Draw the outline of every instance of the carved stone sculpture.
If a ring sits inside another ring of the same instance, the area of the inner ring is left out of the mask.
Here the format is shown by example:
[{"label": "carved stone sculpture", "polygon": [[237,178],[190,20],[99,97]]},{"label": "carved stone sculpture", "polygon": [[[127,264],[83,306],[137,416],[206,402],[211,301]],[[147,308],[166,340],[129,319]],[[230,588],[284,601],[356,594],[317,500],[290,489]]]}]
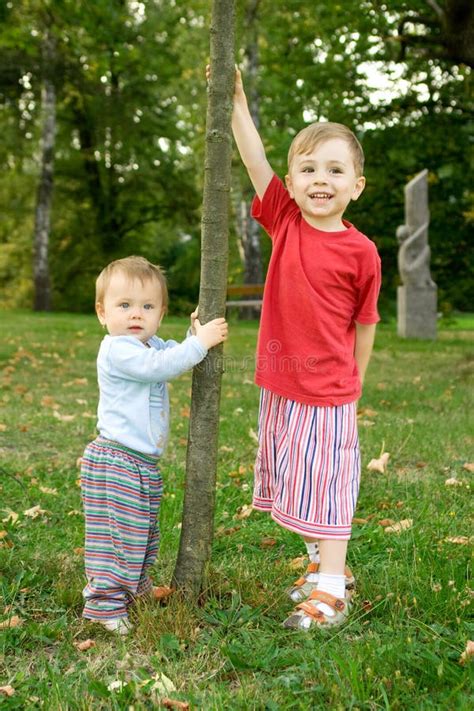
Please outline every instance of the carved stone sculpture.
[{"label": "carved stone sculpture", "polygon": [[428,200],[428,170],[422,170],[405,187],[405,224],[399,227],[396,233],[399,244],[398,263],[400,275],[403,285],[398,287],[397,300],[398,322],[398,334],[403,337],[430,339],[436,338],[437,305],[437,287],[431,278],[430,269],[430,250],[428,242],[429,213]]}]

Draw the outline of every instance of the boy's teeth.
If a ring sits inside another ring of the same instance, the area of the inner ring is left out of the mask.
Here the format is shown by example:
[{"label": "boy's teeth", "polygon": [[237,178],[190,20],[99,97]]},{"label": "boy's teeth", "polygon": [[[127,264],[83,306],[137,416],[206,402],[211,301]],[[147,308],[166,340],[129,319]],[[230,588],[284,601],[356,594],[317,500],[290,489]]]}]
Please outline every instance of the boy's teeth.
[{"label": "boy's teeth", "polygon": [[325,193],[315,193],[311,194],[312,199],[313,198],[328,198],[330,197],[329,194]]}]

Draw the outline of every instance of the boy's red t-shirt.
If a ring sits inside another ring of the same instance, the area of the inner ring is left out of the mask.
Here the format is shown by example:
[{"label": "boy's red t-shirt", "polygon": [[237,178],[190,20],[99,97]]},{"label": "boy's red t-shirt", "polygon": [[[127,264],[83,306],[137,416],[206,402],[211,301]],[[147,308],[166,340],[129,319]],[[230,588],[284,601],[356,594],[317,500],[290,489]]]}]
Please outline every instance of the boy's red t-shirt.
[{"label": "boy's red t-shirt", "polygon": [[272,239],[273,247],[265,285],[258,342],[255,380],[258,385],[292,400],[312,405],[327,406],[353,402],[361,396],[361,384],[354,356],[355,336],[355,323],[372,324],[379,321],[377,302],[381,280],[380,260],[375,244],[345,220],[346,229],[336,232],[321,231],[309,225],[279,178],[274,175],[261,201],[257,196],[252,204],[252,215],[264,228]]}]

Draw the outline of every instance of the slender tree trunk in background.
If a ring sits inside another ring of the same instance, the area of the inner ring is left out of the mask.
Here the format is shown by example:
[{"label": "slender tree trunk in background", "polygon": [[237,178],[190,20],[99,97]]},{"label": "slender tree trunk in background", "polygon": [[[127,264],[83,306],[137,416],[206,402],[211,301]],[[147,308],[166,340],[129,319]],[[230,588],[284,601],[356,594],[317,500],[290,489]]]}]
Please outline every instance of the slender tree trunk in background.
[{"label": "slender tree trunk in background", "polygon": [[[231,119],[234,81],[234,0],[213,0],[212,9],[210,54],[211,72],[206,123],[206,149],[202,225],[201,280],[199,302],[199,318],[203,324],[225,313],[228,257],[228,241],[232,146],[231,131]],[[213,535],[220,391],[223,366],[222,346],[212,349],[205,360],[193,372],[192,396],[188,443],[184,505],[181,536],[178,557],[173,577],[173,585],[195,600],[201,592],[206,566],[210,558]]]},{"label": "slender tree trunk in background", "polygon": [[42,90],[42,138],[40,178],[37,191],[34,234],[34,311],[49,311],[51,307],[51,290],[49,270],[49,242],[51,209],[53,190],[53,178],[54,156],[56,125],[56,101],[54,84],[51,78],[51,72],[54,56],[54,48],[52,39],[48,34],[45,39],[43,51],[44,79]]},{"label": "slender tree trunk in background", "polygon": [[[238,223],[240,227],[239,233],[241,241],[244,264],[244,283],[249,284],[263,283],[263,270],[260,239],[260,229],[258,224],[251,216],[251,204],[254,194],[253,190],[249,185],[242,193],[239,208]],[[245,48],[245,68],[244,81],[247,80],[249,109],[258,131],[260,125],[259,106],[260,99],[257,89],[257,77],[259,66],[258,35],[258,20],[257,13],[260,0],[249,0],[245,18],[246,35],[248,42]],[[259,319],[261,310],[252,307],[239,308],[239,315],[241,319]]]}]

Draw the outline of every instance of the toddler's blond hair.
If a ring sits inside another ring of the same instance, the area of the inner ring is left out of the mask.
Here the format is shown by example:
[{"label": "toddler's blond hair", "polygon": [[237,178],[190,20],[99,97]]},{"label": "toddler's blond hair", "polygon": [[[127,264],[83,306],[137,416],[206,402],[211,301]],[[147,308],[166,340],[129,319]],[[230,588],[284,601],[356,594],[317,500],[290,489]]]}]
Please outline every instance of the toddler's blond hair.
[{"label": "toddler's blond hair", "polygon": [[96,281],[96,303],[103,303],[104,297],[113,274],[118,271],[122,272],[131,279],[138,279],[143,283],[149,280],[153,280],[157,281],[161,289],[162,301],[163,306],[166,310],[168,306],[168,292],[166,278],[162,269],[157,265],[151,264],[146,258],[139,256],[131,256],[113,261],[104,268],[99,275]]}]

